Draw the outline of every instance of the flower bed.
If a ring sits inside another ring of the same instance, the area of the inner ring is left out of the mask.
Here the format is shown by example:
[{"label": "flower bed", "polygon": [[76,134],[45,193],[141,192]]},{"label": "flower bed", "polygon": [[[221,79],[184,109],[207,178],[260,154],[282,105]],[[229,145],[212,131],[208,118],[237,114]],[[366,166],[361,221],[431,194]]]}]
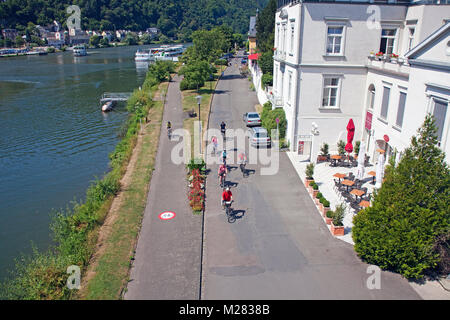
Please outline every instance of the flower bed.
[{"label": "flower bed", "polygon": [[189,193],[188,198],[190,202],[190,205],[194,212],[199,213],[204,211],[205,205],[205,190],[204,192],[205,184],[205,177],[201,174],[200,169],[194,169],[190,171],[189,179],[190,183],[189,188],[190,189]]}]

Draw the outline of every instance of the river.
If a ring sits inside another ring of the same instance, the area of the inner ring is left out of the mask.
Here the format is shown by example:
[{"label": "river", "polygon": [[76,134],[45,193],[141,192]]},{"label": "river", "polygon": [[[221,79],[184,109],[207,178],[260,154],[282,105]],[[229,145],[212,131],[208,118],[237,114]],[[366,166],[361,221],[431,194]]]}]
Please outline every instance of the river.
[{"label": "river", "polygon": [[29,56],[0,59],[0,281],[6,276],[6,270],[13,268],[15,259],[22,253],[29,254],[33,244],[44,251],[50,243],[51,210],[71,206],[71,201],[84,199],[87,188],[96,177],[101,178],[108,169],[108,156],[114,149],[118,141],[118,134],[127,117],[125,105],[119,105],[112,113],[104,114],[100,111],[100,98],[104,92],[130,92],[142,85],[146,72],[145,66],[135,64],[134,55],[138,46],[89,50],[89,56],[74,58],[72,52],[57,53],[44,56]]}]

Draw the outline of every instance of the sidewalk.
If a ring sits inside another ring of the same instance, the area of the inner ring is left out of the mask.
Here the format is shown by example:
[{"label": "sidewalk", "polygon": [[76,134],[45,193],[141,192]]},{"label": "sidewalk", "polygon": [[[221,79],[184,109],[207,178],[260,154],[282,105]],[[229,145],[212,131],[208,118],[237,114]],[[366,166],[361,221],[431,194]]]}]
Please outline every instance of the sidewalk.
[{"label": "sidewalk", "polygon": [[[333,174],[337,172],[348,174],[346,173],[351,172],[356,173],[356,168],[332,167],[325,163],[315,165],[314,177],[317,184],[318,183],[320,192],[330,201],[332,211],[336,206],[337,204],[342,202],[333,188]],[[428,280],[421,284],[409,281],[409,283],[414,290],[419,294],[422,299],[429,300],[450,300],[450,279],[443,279],[439,281],[435,280],[431,281]],[[299,183],[302,183],[306,177],[305,170],[309,162],[305,161],[301,161],[300,157],[293,152],[286,152],[300,179]],[[347,210],[344,220],[345,231],[345,235],[336,238],[351,244],[354,245],[351,232],[353,225],[352,221],[354,215],[352,210]],[[373,170],[375,170],[375,167],[366,167],[366,172]],[[365,185],[370,187],[370,183]],[[370,192],[372,192],[373,187],[371,187]]]},{"label": "sidewalk", "polygon": [[[173,147],[179,143],[175,136],[169,143],[165,126],[167,121],[171,121],[173,130],[183,128],[183,114],[179,87],[180,77],[176,76],[169,85],[163,120],[159,147],[156,158],[155,169],[151,182],[141,230],[139,236],[134,263],[131,272],[125,299],[130,300],[199,300],[200,286],[200,276],[202,245],[202,216],[194,216],[188,204],[187,195],[186,169],[184,165],[175,165],[170,160]],[[160,220],[159,215],[167,210],[176,213],[175,219],[166,221]]]}]

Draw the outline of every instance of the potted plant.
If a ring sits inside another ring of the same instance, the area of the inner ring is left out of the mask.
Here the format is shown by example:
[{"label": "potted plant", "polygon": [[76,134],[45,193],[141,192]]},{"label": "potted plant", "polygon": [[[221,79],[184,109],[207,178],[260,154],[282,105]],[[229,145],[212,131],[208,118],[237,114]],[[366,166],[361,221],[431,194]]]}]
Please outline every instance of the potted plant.
[{"label": "potted plant", "polygon": [[375,56],[376,60],[381,60],[381,59],[384,55],[384,53],[380,51],[381,52],[378,52]]},{"label": "potted plant", "polygon": [[334,211],[330,210],[328,211],[327,212],[325,217],[325,221],[327,225],[331,225],[331,223],[333,219]]},{"label": "potted plant", "polygon": [[323,202],[322,203],[323,207],[322,210],[322,214],[325,218],[327,213],[330,209],[330,202],[326,199],[324,198]]},{"label": "potted plant", "polygon": [[312,184],[313,194],[314,199],[319,192],[319,185],[318,187],[317,183],[314,182],[313,186]]},{"label": "potted plant", "polygon": [[320,192],[318,192],[315,198],[315,204],[318,205],[319,205],[320,200],[323,198],[323,194]]},{"label": "potted plant", "polygon": [[375,57],[375,53],[372,51],[371,50],[369,57],[372,59],[376,58]]},{"label": "potted plant", "polygon": [[315,183],[315,181],[311,181],[309,184],[308,188],[308,192],[312,195],[313,195],[314,188],[313,190]]},{"label": "potted plant", "polygon": [[396,63],[397,63],[398,57],[400,57],[396,54],[392,53],[390,56],[390,58],[391,62]]},{"label": "potted plant", "polygon": [[334,211],[332,223],[331,221],[331,233],[335,236],[343,236],[345,233],[344,224],[343,226],[343,221],[345,213],[345,205],[343,204],[339,204]]},{"label": "potted plant", "polygon": [[327,161],[329,157],[329,145],[326,143],[325,142],[321,148],[321,153],[318,157],[318,162],[325,161]]},{"label": "potted plant", "polygon": [[337,145],[338,149],[339,156],[340,155],[345,155],[346,151],[345,150],[346,143],[342,140],[340,140]]},{"label": "potted plant", "polygon": [[311,163],[307,165],[305,171],[306,177],[305,182],[305,184],[308,188],[310,180],[311,181],[313,181],[314,169],[314,163]]}]

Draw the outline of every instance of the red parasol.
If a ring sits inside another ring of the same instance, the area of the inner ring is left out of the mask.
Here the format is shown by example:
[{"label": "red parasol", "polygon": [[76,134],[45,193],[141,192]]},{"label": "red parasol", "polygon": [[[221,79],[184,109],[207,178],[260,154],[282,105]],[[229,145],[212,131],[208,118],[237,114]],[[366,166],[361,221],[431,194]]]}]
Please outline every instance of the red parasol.
[{"label": "red parasol", "polygon": [[347,126],[348,135],[347,138],[347,144],[345,148],[345,150],[349,153],[351,153],[353,150],[353,146],[352,144],[354,136],[355,130],[354,122],[351,118]]}]

